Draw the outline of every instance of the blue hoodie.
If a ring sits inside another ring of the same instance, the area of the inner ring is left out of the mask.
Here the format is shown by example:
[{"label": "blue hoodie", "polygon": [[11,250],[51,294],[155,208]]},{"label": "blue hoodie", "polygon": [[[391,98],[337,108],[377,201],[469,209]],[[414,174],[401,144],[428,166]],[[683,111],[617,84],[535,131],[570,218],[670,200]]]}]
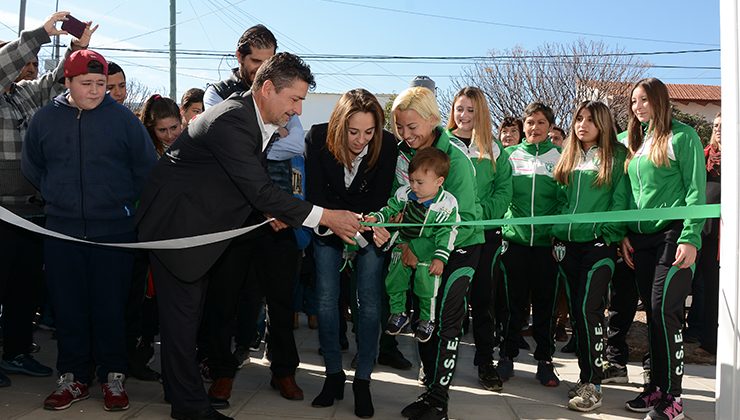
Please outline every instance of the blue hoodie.
[{"label": "blue hoodie", "polygon": [[133,232],[135,207],[145,180],[157,160],[157,156],[150,137],[145,128],[132,112],[106,95],[101,104],[91,110],[81,110],[71,104],[63,93],[38,111],[31,121],[24,140],[21,168],[23,173],[40,191],[45,201],[46,227],[61,233],[82,238],[89,238]]}]

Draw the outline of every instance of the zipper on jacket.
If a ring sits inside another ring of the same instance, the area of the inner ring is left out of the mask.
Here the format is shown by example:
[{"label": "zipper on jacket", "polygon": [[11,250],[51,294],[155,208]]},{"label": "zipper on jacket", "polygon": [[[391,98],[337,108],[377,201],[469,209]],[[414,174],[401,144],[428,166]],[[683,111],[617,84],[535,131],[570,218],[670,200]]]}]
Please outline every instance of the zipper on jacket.
[{"label": "zipper on jacket", "polygon": [[[643,189],[640,173],[640,160],[643,156],[639,156],[637,159],[636,165],[637,167],[636,172],[638,180],[638,187],[639,185],[638,193],[637,208],[640,209],[641,207],[640,202],[642,197]],[[639,220],[637,223],[637,228],[639,233],[642,233],[641,228],[641,223]]]},{"label": "zipper on jacket", "polygon": [[[537,175],[536,171],[539,153],[539,143],[535,145],[536,149],[533,171],[532,180],[531,206],[531,211],[530,216],[533,217],[535,216],[534,212],[536,181],[536,175]],[[530,227],[530,246],[533,246],[534,236],[534,227],[533,223]]]},{"label": "zipper on jacket", "polygon": [[[578,171],[578,179],[576,195],[576,201],[573,210],[571,214],[575,214],[577,211],[577,207],[579,203],[580,193],[581,183],[581,179],[583,171]],[[571,241],[571,235],[572,223],[569,224],[568,233],[568,240]]]},{"label": "zipper on jacket", "polygon": [[82,111],[80,108],[77,116],[78,124],[78,134],[79,156],[79,163],[80,185],[80,199],[82,226],[83,229],[82,234],[82,238],[87,238],[85,213],[84,206],[85,202],[84,197],[83,167],[83,150],[81,130],[82,128],[81,119]]}]

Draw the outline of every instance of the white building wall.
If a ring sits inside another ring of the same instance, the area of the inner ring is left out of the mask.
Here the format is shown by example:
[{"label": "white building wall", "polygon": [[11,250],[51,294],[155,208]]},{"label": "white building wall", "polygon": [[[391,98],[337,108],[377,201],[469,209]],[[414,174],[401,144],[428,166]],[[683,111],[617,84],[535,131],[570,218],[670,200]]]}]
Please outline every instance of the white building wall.
[{"label": "white building wall", "polygon": [[[340,98],[342,94],[334,93],[309,93],[306,98],[303,104],[303,111],[300,117],[301,122],[305,132],[313,125],[327,122],[336,103]],[[390,98],[391,94],[377,94],[376,96],[383,108]]]},{"label": "white building wall", "polygon": [[717,381],[716,392],[717,401],[715,419],[740,419],[740,348],[740,289],[738,285],[740,266],[739,260],[740,238],[738,181],[740,180],[740,167],[736,164],[740,159],[740,148],[736,140],[740,131],[738,114],[740,110],[740,70],[739,55],[740,37],[738,31],[738,25],[740,21],[740,11],[736,0],[720,0],[721,65],[722,105],[723,110],[722,137],[729,140],[723,142],[723,153],[726,163],[722,168],[724,181],[722,185],[722,236],[720,254],[721,265],[720,278],[718,348],[716,368]]},{"label": "white building wall", "polygon": [[711,123],[714,119],[715,115],[721,110],[721,106],[713,104],[702,105],[697,103],[693,102],[686,104],[674,101],[673,103],[675,107],[684,112],[691,114],[697,114],[703,116],[707,121]]}]

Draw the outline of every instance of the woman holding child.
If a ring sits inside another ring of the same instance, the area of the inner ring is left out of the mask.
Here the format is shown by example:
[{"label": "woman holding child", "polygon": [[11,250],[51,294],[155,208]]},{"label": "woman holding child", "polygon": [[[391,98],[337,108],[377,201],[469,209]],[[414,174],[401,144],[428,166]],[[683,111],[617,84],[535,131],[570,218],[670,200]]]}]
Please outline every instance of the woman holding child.
[{"label": "woman holding child", "polygon": [[[435,312],[435,325],[433,334],[428,342],[418,344],[424,371],[424,380],[427,390],[413,403],[403,409],[402,415],[411,418],[441,419],[447,416],[449,386],[454,374],[462,322],[466,312],[465,304],[468,286],[479,261],[480,247],[484,240],[483,231],[476,227],[462,226],[457,229],[453,251],[443,268],[433,308]],[[474,167],[455,139],[440,125],[441,117],[433,91],[422,87],[414,87],[404,91],[396,97],[392,107],[392,113],[396,136],[404,141],[399,145],[395,184],[396,188],[409,184],[409,165],[416,152],[432,146],[448,155],[450,160],[449,175],[444,179],[443,188],[457,199],[460,221],[480,220],[481,215],[480,205],[477,198]],[[402,258],[405,265],[418,269],[418,256],[412,244],[404,247]],[[375,228],[378,242],[382,242],[388,232]]]}]

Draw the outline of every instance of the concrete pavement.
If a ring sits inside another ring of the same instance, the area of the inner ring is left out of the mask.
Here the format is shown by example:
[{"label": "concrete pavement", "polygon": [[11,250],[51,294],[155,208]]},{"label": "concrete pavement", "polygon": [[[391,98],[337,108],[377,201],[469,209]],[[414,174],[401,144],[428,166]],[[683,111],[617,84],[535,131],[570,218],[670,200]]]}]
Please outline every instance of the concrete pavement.
[{"label": "concrete pavement", "polygon": [[[554,362],[562,382],[559,388],[544,388],[534,378],[536,364],[530,353],[521,354],[515,365],[516,376],[506,383],[501,395],[481,389],[477,381],[477,372],[472,363],[474,352],[471,334],[467,334],[460,345],[459,362],[450,397],[450,417],[456,419],[641,419],[645,416],[627,411],[623,404],[640,392],[641,367],[633,365],[628,366],[631,383],[617,386],[605,385],[603,406],[595,412],[584,414],[567,410],[567,391],[578,378],[578,367],[574,356],[556,352]],[[270,373],[267,360],[256,357],[237,374],[230,409],[223,412],[238,419],[354,419],[351,383],[346,384],[344,400],[328,408],[312,408],[310,403],[320,390],[323,383],[323,361],[318,352],[318,331],[308,329],[302,316],[302,326],[295,333],[302,362],[296,380],[305,392],[305,401],[287,401],[269,386]],[[90,399],[75,404],[67,410],[55,412],[42,409],[43,400],[55,387],[55,378],[35,378],[19,375],[10,375],[14,385],[8,388],[0,388],[0,419],[169,419],[169,406],[164,402],[161,385],[130,379],[126,384],[131,404],[127,411],[112,413],[103,410],[102,395],[98,384],[92,386]],[[377,419],[401,419],[400,410],[424,391],[416,379],[419,365],[413,340],[408,337],[399,337],[402,350],[415,365],[410,371],[397,371],[384,366],[376,366],[371,387]],[[684,380],[684,408],[688,419],[714,420],[715,366],[686,365]],[[54,367],[56,343],[48,331],[37,331],[36,339],[43,349],[35,356],[43,363]],[[354,353],[354,343],[344,355],[344,365],[350,381],[352,372],[349,365]],[[159,345],[153,368],[159,369]]]}]

